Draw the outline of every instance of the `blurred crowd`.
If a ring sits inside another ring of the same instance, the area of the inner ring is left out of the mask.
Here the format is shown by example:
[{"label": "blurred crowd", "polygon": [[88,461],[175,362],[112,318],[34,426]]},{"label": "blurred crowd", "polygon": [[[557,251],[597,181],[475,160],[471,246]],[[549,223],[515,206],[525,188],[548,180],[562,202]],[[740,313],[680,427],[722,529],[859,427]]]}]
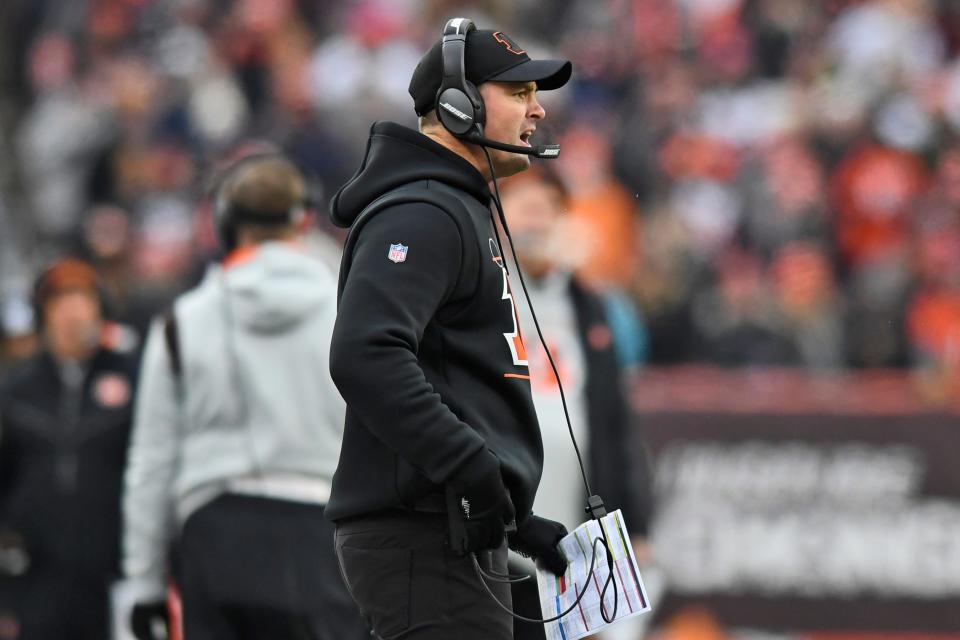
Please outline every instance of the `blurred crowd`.
[{"label": "blurred crowd", "polygon": [[[960,4],[944,0],[194,0],[3,0],[0,4],[0,265],[0,375],[38,351],[37,316],[45,301],[35,279],[54,258],[76,255],[95,267],[110,319],[106,343],[135,354],[151,319],[200,279],[206,264],[219,256],[210,197],[225,166],[248,151],[280,147],[309,175],[314,243],[335,266],[341,234],[326,221],[327,201],[359,164],[370,123],[381,118],[417,125],[406,85],[417,61],[450,16],[467,15],[481,27],[500,27],[533,55],[571,58],[576,72],[568,88],[540,96],[548,114],[534,140],[562,143],[562,157],[552,164],[569,194],[568,212],[548,248],[557,261],[575,270],[583,283],[609,295],[611,326],[629,364],[650,365],[704,362],[725,366],[787,366],[822,371],[883,367],[915,370],[929,400],[960,398]],[[710,619],[692,628],[666,628],[659,638],[723,638]],[[116,411],[128,406],[130,392],[111,378],[99,392]],[[0,615],[0,638],[16,637],[9,620]]]},{"label": "blurred crowd", "polygon": [[326,234],[326,200],[356,167],[370,122],[380,118],[415,125],[407,83],[418,58],[452,14],[470,15],[480,26],[499,25],[535,55],[557,54],[574,60],[572,88],[542,97],[549,116],[537,136],[563,145],[557,167],[571,194],[570,217],[576,231],[562,248],[586,283],[626,293],[638,305],[648,364],[706,361],[723,365],[781,365],[813,368],[914,367],[932,373],[931,394],[950,394],[960,363],[960,7],[946,0],[604,0],[480,0],[473,2],[438,0],[5,0],[0,11],[0,147],[6,160],[0,169],[0,316],[9,352],[31,331],[30,284],[39,265],[56,254],[79,254],[94,263],[108,286],[114,317],[137,330],[190,283],[216,251],[207,195],[218,166],[244,143],[265,140],[286,150],[312,177],[317,229]]}]

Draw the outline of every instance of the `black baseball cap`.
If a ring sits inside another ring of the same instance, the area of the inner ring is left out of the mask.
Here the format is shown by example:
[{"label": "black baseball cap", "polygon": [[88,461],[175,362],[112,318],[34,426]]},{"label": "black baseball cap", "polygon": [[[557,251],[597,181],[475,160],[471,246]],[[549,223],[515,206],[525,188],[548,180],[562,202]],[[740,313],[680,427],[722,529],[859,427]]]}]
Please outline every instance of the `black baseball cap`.
[{"label": "black baseball cap", "polygon": [[[571,78],[572,64],[565,60],[532,60],[524,49],[501,31],[478,30],[467,33],[465,52],[465,78],[476,85],[489,81],[522,82],[535,81],[539,90],[550,90],[562,87]],[[417,115],[422,116],[435,108],[436,96],[442,81],[442,37],[421,58],[411,78],[409,92],[413,99]]]}]

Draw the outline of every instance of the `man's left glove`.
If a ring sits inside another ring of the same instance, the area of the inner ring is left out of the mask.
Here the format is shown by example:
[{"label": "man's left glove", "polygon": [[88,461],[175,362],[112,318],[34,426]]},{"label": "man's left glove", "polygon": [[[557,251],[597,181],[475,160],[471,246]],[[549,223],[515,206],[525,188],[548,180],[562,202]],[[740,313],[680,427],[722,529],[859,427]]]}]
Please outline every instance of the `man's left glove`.
[{"label": "man's left glove", "polygon": [[546,569],[558,576],[563,575],[569,563],[557,546],[561,539],[569,533],[563,524],[531,514],[526,519],[519,523],[515,532],[508,535],[509,548],[521,554],[533,558],[538,566]]},{"label": "man's left glove", "polygon": [[169,636],[170,619],[165,601],[139,603],[134,606],[131,615],[131,628],[135,637],[139,640],[166,640]]}]

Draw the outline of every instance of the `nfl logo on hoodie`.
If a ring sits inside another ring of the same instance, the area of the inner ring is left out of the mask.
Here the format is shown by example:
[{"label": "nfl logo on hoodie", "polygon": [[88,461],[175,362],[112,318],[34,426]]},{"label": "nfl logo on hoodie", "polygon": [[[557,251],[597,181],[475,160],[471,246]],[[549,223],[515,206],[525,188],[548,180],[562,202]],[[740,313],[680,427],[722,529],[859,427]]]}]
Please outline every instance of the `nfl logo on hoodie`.
[{"label": "nfl logo on hoodie", "polygon": [[400,244],[391,244],[388,254],[388,259],[395,263],[400,263],[406,260],[408,249],[410,247]]}]

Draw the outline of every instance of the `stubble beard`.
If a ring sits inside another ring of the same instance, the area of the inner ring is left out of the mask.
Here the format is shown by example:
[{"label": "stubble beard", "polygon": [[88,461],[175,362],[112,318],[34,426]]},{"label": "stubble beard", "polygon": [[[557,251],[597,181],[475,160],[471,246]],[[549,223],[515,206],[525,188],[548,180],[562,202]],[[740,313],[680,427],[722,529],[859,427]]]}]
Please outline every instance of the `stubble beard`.
[{"label": "stubble beard", "polygon": [[494,152],[490,155],[496,172],[496,178],[505,178],[516,174],[526,170],[530,167],[530,156],[499,150],[490,150]]}]

